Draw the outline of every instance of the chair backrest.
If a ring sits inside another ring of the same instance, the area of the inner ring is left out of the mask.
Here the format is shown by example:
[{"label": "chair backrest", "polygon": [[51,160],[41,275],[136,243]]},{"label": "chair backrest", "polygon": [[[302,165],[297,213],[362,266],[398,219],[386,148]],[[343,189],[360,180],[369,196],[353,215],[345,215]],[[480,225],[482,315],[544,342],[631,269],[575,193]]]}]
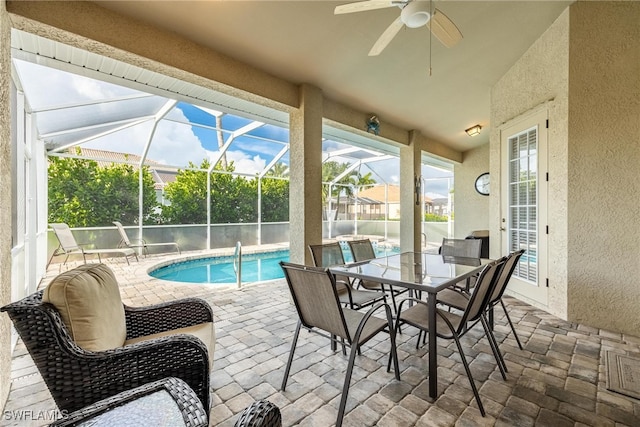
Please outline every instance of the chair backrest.
[{"label": "chair backrest", "polygon": [[505,263],[506,257],[489,264],[482,270],[477,280],[476,285],[465,310],[462,316],[462,320],[459,325],[459,332],[464,330],[466,322],[475,321],[485,310],[494,287],[495,287],[498,276]]},{"label": "chair backrest", "polygon": [[344,265],[345,263],[343,253],[339,243],[336,242],[330,243],[318,245],[309,245],[309,249],[316,267],[328,267],[338,265]]},{"label": "chair backrest", "polygon": [[482,240],[476,239],[457,239],[443,238],[440,254],[444,256],[451,256],[473,258],[480,258],[481,252]]},{"label": "chair backrest", "polygon": [[372,245],[371,241],[368,239],[364,239],[360,240],[356,240],[348,241],[348,244],[352,253],[354,261],[358,262],[361,261],[365,261],[376,258],[375,252]]},{"label": "chair backrest", "polygon": [[117,228],[121,237],[122,243],[127,246],[130,246],[131,244],[127,234],[124,228],[121,223],[117,221],[113,221],[113,223]]},{"label": "chair backrest", "polygon": [[514,271],[521,256],[524,254],[525,250],[520,250],[509,254],[506,258],[506,260],[501,272],[496,281],[496,284],[491,295],[489,299],[489,304],[493,304],[501,299],[505,291],[509,281]]},{"label": "chair backrest", "polygon": [[351,340],[346,324],[336,289],[335,280],[328,270],[317,267],[312,267],[290,263],[280,262],[301,322],[306,328],[317,328],[346,339],[351,344]]},{"label": "chair backrest", "polygon": [[59,241],[61,248],[66,252],[72,251],[81,250],[74,237],[70,229],[67,224],[63,223],[51,223],[50,226],[53,229],[54,233]]},{"label": "chair backrest", "polygon": [[[317,245],[309,245],[309,249],[311,253],[314,264],[317,267],[327,267],[345,264],[343,253],[339,243],[337,241],[332,243]],[[335,275],[336,284],[351,286],[351,280],[348,276]],[[339,294],[346,291],[342,285],[337,288]]]},{"label": "chair backrest", "polygon": [[44,290],[42,301],[53,305],[58,311],[73,340],[81,347],[90,351],[101,351],[120,347],[124,344],[127,334],[125,314],[117,280],[112,270],[106,264],[84,264],[73,269],[62,273],[55,277]]}]

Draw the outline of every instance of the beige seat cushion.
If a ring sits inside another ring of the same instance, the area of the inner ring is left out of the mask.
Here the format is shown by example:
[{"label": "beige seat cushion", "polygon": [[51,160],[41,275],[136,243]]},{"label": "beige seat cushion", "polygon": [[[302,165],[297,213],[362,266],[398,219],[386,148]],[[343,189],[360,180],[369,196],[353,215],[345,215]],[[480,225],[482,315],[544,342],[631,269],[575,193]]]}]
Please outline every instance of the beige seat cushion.
[{"label": "beige seat cushion", "polygon": [[110,268],[103,264],[86,264],[58,275],[43,292],[43,301],[54,305],[59,312],[74,341],[84,349],[92,351],[99,351],[121,347],[126,339],[126,325],[124,308],[121,299],[118,285],[114,275]]},{"label": "beige seat cushion", "polygon": [[179,334],[185,334],[192,335],[200,339],[205,345],[208,351],[209,361],[209,367],[211,371],[213,367],[213,357],[215,345],[215,330],[213,322],[209,322],[188,327],[177,329],[131,339],[125,341],[124,346],[156,338]]}]

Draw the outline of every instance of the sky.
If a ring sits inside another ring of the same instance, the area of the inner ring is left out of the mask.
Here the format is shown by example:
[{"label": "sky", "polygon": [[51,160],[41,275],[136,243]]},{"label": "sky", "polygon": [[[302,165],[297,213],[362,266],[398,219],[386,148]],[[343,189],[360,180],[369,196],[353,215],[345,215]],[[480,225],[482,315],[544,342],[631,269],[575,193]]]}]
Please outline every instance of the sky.
[{"label": "sky", "polygon": [[[184,167],[190,162],[199,166],[203,159],[216,159],[218,154],[218,135],[216,131],[197,125],[215,126],[218,112],[181,102],[154,128],[151,116],[170,99],[148,94],[125,87],[19,60],[13,60],[30,107],[36,112],[39,132],[45,139],[68,143],[92,135],[104,133],[102,137],[83,143],[84,147],[139,155],[143,153],[148,140],[152,136],[147,158],[166,165]],[[227,162],[233,161],[236,171],[251,175],[261,172],[288,142],[288,129],[267,124],[262,125],[234,139],[226,153]],[[393,159],[364,164],[358,169],[362,175],[371,172],[374,179],[379,183],[399,184],[399,159]],[[448,177],[452,177],[452,173],[423,165],[424,193],[431,198],[445,197],[449,191]],[[225,141],[231,137],[231,132],[249,124],[254,120],[223,113],[222,120]],[[348,146],[336,141],[325,141],[325,149],[340,149]],[[138,124],[126,126],[132,117],[138,117]],[[331,160],[350,162],[354,159],[336,157]],[[82,129],[73,134],[64,133],[69,128]],[[82,102],[82,107],[59,109],[53,107],[69,107]],[[105,132],[119,126],[123,129],[113,133]],[[288,164],[288,153],[280,160]],[[117,123],[105,127],[104,122]]]}]

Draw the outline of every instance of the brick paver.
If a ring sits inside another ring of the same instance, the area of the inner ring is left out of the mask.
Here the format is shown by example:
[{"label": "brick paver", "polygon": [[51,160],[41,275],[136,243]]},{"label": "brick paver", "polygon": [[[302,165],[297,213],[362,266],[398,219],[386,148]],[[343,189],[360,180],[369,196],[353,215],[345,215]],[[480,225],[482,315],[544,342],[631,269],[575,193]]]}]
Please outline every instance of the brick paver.
[{"label": "brick paver", "polygon": [[[640,354],[640,338],[567,322],[507,296],[506,302],[525,350],[519,350],[500,308],[496,313],[496,334],[509,371],[506,382],[502,379],[480,327],[469,332],[462,342],[487,413],[484,418],[480,415],[454,343],[439,339],[439,398],[434,402],[429,399],[426,372],[426,348],[415,349],[417,331],[407,326],[397,338],[401,373],[400,383],[386,369],[389,346],[387,336],[377,337],[365,346],[356,361],[344,422],[345,426],[610,426],[640,426],[640,401],[606,390],[604,350]],[[232,426],[240,411],[255,399],[268,399],[281,408],[284,426],[329,426],[334,424],[347,362],[340,351],[332,352],[326,339],[303,331],[300,336],[286,391],[281,391],[280,387],[297,319],[285,281],[249,285],[240,290],[212,285],[194,285],[170,283],[151,278],[145,273],[149,267],[169,257],[153,256],[129,266],[117,260],[108,261],[120,281],[122,298],[126,304],[134,306],[147,305],[189,296],[204,298],[214,309],[217,338],[211,382],[212,402],[209,425]],[[57,408],[24,346],[19,342],[13,355],[11,392],[0,421],[0,426],[46,425]],[[17,421],[6,415],[20,410],[41,411],[47,419]],[[60,271],[60,265],[51,265],[45,284]]]}]

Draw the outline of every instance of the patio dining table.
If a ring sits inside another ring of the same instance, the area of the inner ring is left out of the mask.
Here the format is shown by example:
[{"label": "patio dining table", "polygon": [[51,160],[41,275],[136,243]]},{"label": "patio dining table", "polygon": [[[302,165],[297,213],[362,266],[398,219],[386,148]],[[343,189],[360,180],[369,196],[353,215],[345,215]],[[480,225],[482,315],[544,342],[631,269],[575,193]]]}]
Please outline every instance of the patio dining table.
[{"label": "patio dining table", "polygon": [[[428,320],[429,330],[434,332],[436,324],[436,301],[438,292],[479,273],[486,264],[491,263],[490,259],[471,258],[447,256],[416,252],[402,253],[351,264],[329,267],[332,273],[359,279],[369,280],[398,287],[407,288],[410,292],[419,291],[427,293],[429,311]],[[437,347],[435,334],[428,334],[428,362],[429,396],[434,399],[438,397],[437,374]]]}]

